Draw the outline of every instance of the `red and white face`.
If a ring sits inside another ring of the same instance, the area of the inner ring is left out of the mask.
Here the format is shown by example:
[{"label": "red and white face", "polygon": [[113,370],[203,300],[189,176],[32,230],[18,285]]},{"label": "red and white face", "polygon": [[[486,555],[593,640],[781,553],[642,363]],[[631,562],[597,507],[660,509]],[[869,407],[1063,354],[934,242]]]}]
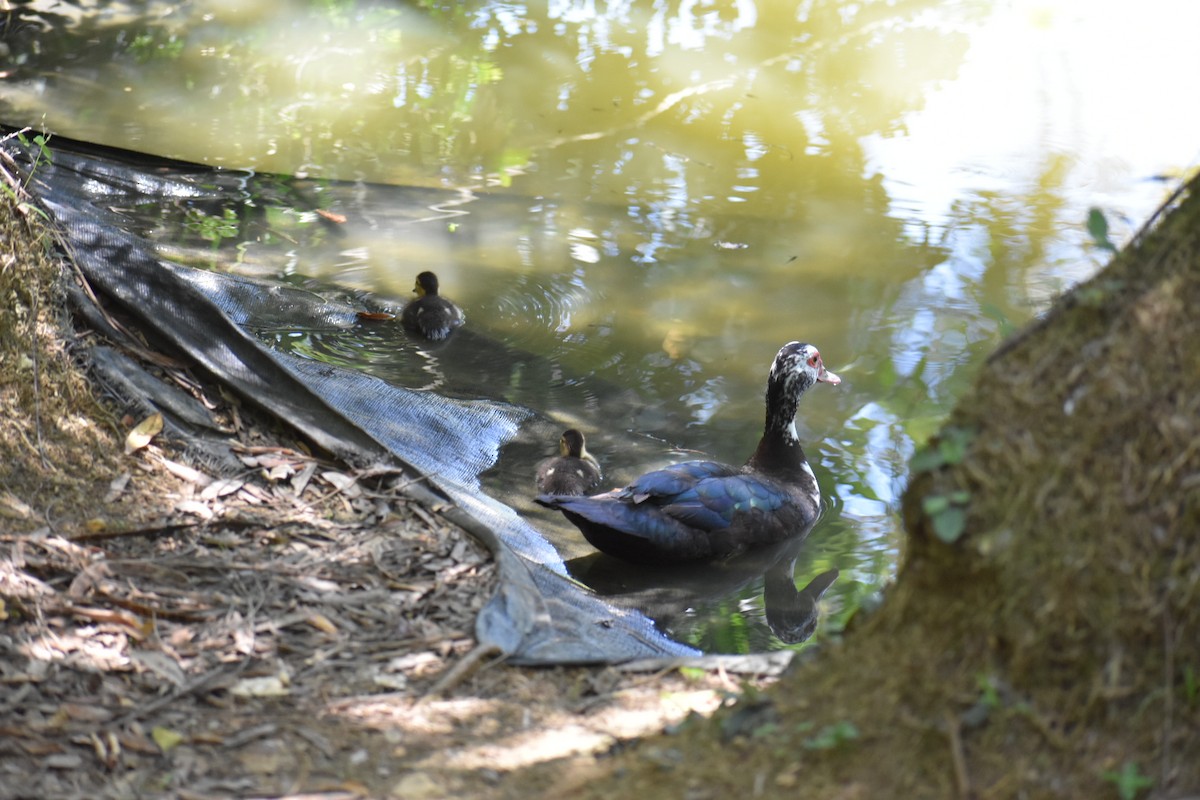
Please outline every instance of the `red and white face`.
[{"label": "red and white face", "polygon": [[777,386],[786,393],[794,392],[797,396],[817,382],[823,382],[833,385],[839,384],[842,378],[826,369],[818,349],[810,344],[798,342],[789,342],[779,351],[773,364],[769,378],[769,385]]},{"label": "red and white face", "polygon": [[815,347],[808,345],[806,349],[806,365],[812,373],[816,381],[828,383],[832,385],[838,385],[841,381],[840,377],[825,368],[822,358],[819,352]]}]

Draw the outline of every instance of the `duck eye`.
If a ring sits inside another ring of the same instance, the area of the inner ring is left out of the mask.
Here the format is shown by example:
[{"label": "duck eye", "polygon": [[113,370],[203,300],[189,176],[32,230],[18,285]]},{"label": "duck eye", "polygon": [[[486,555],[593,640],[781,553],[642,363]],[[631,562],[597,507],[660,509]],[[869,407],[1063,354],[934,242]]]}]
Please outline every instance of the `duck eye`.
[{"label": "duck eye", "polygon": [[807,362],[809,366],[816,367],[820,361],[820,357],[819,353],[815,353],[809,357]]}]

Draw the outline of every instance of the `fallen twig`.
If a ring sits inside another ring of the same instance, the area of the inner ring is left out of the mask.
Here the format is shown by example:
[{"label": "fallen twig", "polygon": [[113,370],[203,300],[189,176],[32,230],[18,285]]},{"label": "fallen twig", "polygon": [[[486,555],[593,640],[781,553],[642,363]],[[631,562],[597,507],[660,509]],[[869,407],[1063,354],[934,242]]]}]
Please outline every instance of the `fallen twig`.
[{"label": "fallen twig", "polygon": [[499,653],[500,657],[489,663],[493,664],[503,660],[503,651],[495,643],[486,643],[477,645],[457,663],[443,674],[426,692],[418,702],[424,702],[441,696],[460,683],[483,666],[484,659]]},{"label": "fallen twig", "polygon": [[951,712],[947,711],[945,717],[945,731],[949,742],[957,789],[959,797],[968,800],[974,796],[967,768],[961,736],[960,724],[956,715]]},{"label": "fallen twig", "polygon": [[[200,526],[204,522],[178,522],[127,530],[105,530],[81,533],[68,537],[71,542],[85,542],[102,541],[126,537],[143,536],[157,536],[175,533]],[[225,520],[221,524],[227,524]]]}]

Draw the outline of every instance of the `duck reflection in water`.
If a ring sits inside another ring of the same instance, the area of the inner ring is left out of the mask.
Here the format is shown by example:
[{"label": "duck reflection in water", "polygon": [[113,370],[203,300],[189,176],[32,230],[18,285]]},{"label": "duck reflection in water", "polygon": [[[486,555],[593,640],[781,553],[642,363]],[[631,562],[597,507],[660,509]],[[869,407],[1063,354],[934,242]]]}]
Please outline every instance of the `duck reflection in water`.
[{"label": "duck reflection in water", "polygon": [[822,597],[839,576],[839,571],[835,568],[819,573],[801,590],[797,590],[794,575],[795,562],[791,561],[783,569],[777,565],[768,570],[764,578],[764,607],[767,623],[774,634],[785,644],[796,644],[808,640],[815,632],[819,619],[819,604]]},{"label": "duck reflection in water", "polygon": [[[567,568],[571,575],[616,606],[637,609],[649,616],[665,634],[682,640],[685,625],[690,626],[708,610],[717,607],[722,599],[749,594],[756,581],[762,580],[765,620],[771,632],[785,645],[799,644],[812,637],[820,621],[820,600],[840,575],[837,569],[825,570],[813,577],[802,590],[795,584],[795,569],[809,530],[805,527],[781,543],[717,562],[651,566],[632,564],[602,553],[597,553],[567,561]],[[694,636],[688,635],[687,642],[695,644]]]}]

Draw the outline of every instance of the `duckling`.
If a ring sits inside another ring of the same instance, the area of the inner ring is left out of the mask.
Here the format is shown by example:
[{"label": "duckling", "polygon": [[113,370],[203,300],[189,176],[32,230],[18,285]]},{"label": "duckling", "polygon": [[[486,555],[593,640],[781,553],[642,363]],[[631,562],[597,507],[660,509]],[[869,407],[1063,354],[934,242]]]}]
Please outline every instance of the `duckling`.
[{"label": "duckling", "polygon": [[438,294],[439,286],[437,275],[430,271],[423,271],[417,276],[413,291],[417,294],[417,298],[408,303],[402,311],[401,322],[405,328],[419,334],[428,340],[439,341],[448,338],[452,331],[464,323],[465,317],[460,308],[450,300]]},{"label": "duckling", "polygon": [[598,462],[586,449],[584,433],[574,428],[565,430],[559,441],[559,455],[539,462],[536,473],[536,485],[539,493],[559,496],[568,495],[583,495],[594,489],[601,481],[601,472]]},{"label": "duckling", "polygon": [[626,487],[590,497],[561,496],[547,491],[535,499],[539,504],[560,510],[595,548],[627,561],[662,564],[689,560],[723,558],[751,548],[779,542],[809,527],[820,513],[820,489],[797,436],[794,420],[801,395],[817,383],[840,384],[840,378],[825,368],[820,352],[811,343],[791,342],[779,349],[769,373],[766,394],[766,422],[758,447],[742,467],[705,460],[684,462],[642,475]]}]

